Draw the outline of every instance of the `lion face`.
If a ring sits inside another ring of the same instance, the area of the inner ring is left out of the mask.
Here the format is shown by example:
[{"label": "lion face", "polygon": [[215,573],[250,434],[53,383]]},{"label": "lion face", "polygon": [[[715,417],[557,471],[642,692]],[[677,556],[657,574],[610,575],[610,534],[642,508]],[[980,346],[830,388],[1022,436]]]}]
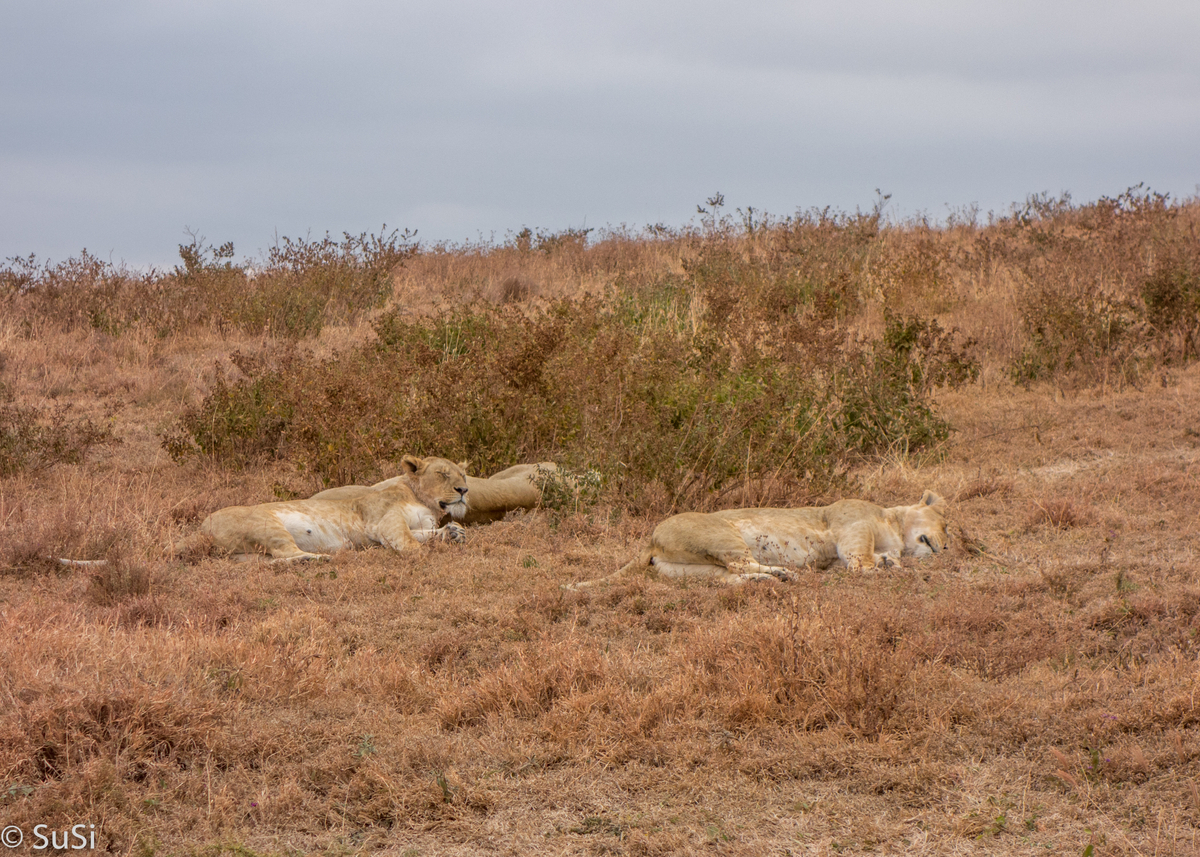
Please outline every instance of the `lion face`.
[{"label": "lion face", "polygon": [[402,460],[402,468],[407,481],[418,501],[439,514],[448,514],[456,520],[462,520],[468,511],[467,500],[468,489],[465,466],[442,458],[431,457],[422,459],[414,456],[405,456]]},{"label": "lion face", "polygon": [[932,491],[926,491],[918,503],[908,508],[903,518],[904,554],[916,557],[925,557],[941,552],[947,544],[948,539],[944,517],[945,500]]}]

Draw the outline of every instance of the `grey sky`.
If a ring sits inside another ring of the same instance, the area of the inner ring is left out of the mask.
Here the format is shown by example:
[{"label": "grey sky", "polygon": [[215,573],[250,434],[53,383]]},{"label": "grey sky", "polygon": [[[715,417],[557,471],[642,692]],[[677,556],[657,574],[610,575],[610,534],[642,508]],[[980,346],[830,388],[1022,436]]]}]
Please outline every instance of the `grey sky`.
[{"label": "grey sky", "polygon": [[687,222],[705,197],[722,190],[729,208],[750,206],[783,215],[808,207],[869,208],[878,188],[893,195],[891,212],[944,218],[948,206],[1000,211],[1034,191],[1069,192],[1079,201],[1116,194],[1138,181],[1179,198],[1196,194],[1200,176],[1200,3],[1180,2],[791,2],[439,3],[339,2],[77,2],[6,0],[0,10],[0,257],[34,254],[57,261],[84,249],[113,262],[173,264],[188,227],[216,244],[232,239],[240,257],[258,255],[274,238],[411,227],[426,241],[486,238],[521,229]]}]

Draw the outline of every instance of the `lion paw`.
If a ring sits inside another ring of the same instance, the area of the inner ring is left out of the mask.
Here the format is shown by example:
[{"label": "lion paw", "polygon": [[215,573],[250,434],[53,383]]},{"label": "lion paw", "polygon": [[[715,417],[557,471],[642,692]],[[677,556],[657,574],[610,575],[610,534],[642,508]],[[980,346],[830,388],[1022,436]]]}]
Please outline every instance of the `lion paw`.
[{"label": "lion paw", "polygon": [[458,544],[464,543],[466,539],[466,532],[465,528],[458,524],[453,522],[447,524],[444,529],[446,539],[453,543]]}]

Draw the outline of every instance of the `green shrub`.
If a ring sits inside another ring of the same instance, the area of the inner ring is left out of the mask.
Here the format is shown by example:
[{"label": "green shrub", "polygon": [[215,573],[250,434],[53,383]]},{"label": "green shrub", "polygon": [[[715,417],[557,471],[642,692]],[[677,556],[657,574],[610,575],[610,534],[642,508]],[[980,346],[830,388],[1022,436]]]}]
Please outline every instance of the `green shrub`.
[{"label": "green shrub", "polygon": [[163,447],[175,461],[180,462],[197,453],[234,467],[243,467],[275,456],[279,453],[282,436],[292,417],[293,404],[289,400],[280,373],[259,359],[234,351],[231,360],[244,377],[238,381],[220,377],[199,407],[186,411],[178,426],[164,436]]},{"label": "green shrub", "polygon": [[[948,427],[934,412],[928,396],[934,385],[961,383],[973,377],[973,364],[935,323],[905,318],[889,323],[889,339],[867,349],[845,340],[840,348],[806,348],[804,344],[832,337],[819,312],[797,301],[791,323],[779,319],[772,337],[750,335],[770,306],[755,301],[770,290],[754,277],[729,286],[737,299],[695,329],[673,323],[671,316],[620,297],[559,302],[536,314],[482,304],[423,319],[388,311],[375,321],[376,340],[321,362],[290,349],[283,358],[239,365],[242,377],[224,379],[198,407],[185,414],[176,433],[165,442],[177,457],[195,449],[236,467],[258,454],[282,457],[331,484],[371,481],[386,474],[403,454],[436,454],[469,462],[473,472],[551,457],[572,470],[595,470],[613,499],[634,509],[668,506],[704,507],[719,490],[742,479],[784,473],[806,475],[817,487],[831,483],[842,470],[838,459],[904,445],[914,449],[945,437]],[[667,284],[651,294],[684,296],[677,285]]]}]

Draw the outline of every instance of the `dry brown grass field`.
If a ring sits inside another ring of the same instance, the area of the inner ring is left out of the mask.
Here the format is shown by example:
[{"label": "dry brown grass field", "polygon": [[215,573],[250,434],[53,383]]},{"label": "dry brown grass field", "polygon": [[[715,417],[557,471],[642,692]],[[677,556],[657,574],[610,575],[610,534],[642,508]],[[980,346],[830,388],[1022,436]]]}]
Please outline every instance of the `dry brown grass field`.
[{"label": "dry brown grass field", "polygon": [[[643,854],[1200,855],[1200,206],[1136,190],[1088,205],[1037,197],[985,225],[965,220],[941,227],[819,212],[773,221],[708,213],[695,230],[521,235],[498,246],[421,247],[404,234],[284,244],[255,271],[231,263],[232,248],[184,247],[178,270],[138,274],[82,257],[55,265],[13,259],[0,274],[0,825],[19,828],[32,855],[34,826],[95,825],[97,850],[120,855],[639,855]],[[328,562],[281,564],[171,555],[170,545],[219,507],[308,495],[326,485],[391,476],[402,453],[464,457],[479,473],[546,457],[603,476],[599,492],[469,529],[466,545],[432,544],[410,553],[342,552]],[[951,547],[934,558],[860,575],[804,568],[797,582],[724,586],[638,577],[583,593],[560,585],[608,574],[634,556],[658,520],[673,511],[864,498],[887,505],[913,502],[929,487],[950,499]],[[105,566],[61,567],[53,556],[110,560]]]}]

